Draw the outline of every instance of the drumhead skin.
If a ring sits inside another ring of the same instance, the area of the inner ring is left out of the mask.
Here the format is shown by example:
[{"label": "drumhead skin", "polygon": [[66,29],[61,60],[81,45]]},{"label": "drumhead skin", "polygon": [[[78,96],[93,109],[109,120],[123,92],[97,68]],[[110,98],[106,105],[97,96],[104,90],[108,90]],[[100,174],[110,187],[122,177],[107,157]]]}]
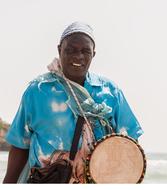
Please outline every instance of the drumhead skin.
[{"label": "drumhead skin", "polygon": [[137,142],[131,138],[126,136],[120,135],[115,135],[109,135],[97,142],[94,149],[87,159],[87,163],[86,172],[88,184],[89,183],[139,183],[143,180],[146,168],[146,160],[145,155],[143,150]]}]

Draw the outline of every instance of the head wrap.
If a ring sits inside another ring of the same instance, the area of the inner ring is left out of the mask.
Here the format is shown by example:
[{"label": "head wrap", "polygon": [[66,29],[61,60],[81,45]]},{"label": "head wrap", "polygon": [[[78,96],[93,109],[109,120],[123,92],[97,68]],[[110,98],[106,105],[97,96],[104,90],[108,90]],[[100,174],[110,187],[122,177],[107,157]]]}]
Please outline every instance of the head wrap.
[{"label": "head wrap", "polygon": [[88,24],[81,22],[74,22],[65,29],[61,36],[60,43],[61,44],[62,42],[66,37],[75,33],[82,33],[88,36],[93,42],[95,46],[94,36],[93,34],[93,30]]}]

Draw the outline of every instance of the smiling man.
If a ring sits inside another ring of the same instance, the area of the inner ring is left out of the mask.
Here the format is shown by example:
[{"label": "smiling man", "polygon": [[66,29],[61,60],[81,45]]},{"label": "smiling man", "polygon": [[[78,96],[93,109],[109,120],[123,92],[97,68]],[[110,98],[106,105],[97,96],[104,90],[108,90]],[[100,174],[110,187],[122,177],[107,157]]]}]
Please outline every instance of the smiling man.
[{"label": "smiling man", "polygon": [[95,47],[93,39],[92,39],[88,36],[82,33],[74,33],[73,35],[68,35],[64,40],[63,38],[61,43],[58,47],[60,57],[62,65],[64,75],[71,80],[82,85],[84,84],[85,78],[87,73],[93,57],[94,57],[95,53],[94,49]]},{"label": "smiling man", "polygon": [[[92,73],[88,72],[92,60],[95,55],[95,42],[92,28],[87,24],[79,22],[75,22],[66,28],[62,35],[58,46],[59,58],[54,61],[49,67],[50,72],[40,76],[31,82],[24,93],[17,113],[7,134],[6,139],[11,145],[11,149],[9,155],[7,172],[3,183],[17,183],[19,177],[22,171],[25,173],[24,167],[27,161],[30,168],[34,167],[45,168],[51,162],[55,162],[59,156],[63,154],[63,158],[68,160],[69,152],[71,147],[78,116],[83,116],[83,111],[91,125],[91,129],[84,125],[82,134],[80,138],[78,149],[75,159],[72,163],[73,167],[73,171],[71,176],[70,183],[85,183],[85,160],[89,152],[90,144],[100,139],[111,131],[106,128],[101,118],[103,118],[116,133],[125,132],[136,141],[143,132],[139,124],[131,110],[121,90],[110,80]],[[74,96],[76,96],[82,109],[80,110]],[[26,182],[30,172],[26,177],[20,182]],[[69,88],[68,82],[74,93]],[[91,132],[95,136],[91,137]]]}]

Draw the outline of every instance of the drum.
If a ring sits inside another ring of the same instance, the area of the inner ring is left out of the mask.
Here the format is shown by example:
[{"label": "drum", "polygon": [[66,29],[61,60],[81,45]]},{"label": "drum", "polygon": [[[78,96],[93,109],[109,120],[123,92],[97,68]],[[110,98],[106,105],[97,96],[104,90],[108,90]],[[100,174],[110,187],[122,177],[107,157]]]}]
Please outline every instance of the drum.
[{"label": "drum", "polygon": [[133,139],[131,137],[117,134],[111,134],[106,136],[100,140],[95,143],[93,151],[88,156],[86,162],[86,183],[141,183],[144,177],[146,169],[146,158],[143,150],[139,144]]}]

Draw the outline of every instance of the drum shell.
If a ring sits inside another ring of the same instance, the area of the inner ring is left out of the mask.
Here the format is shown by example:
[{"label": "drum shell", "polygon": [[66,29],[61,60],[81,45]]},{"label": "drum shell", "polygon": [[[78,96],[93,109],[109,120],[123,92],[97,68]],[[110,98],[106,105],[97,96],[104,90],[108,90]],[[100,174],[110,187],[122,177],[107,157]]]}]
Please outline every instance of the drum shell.
[{"label": "drum shell", "polygon": [[[108,140],[110,138],[118,137],[122,139],[123,137],[123,140],[128,140],[130,142],[134,142],[131,144],[135,143],[133,144],[138,148],[140,153],[141,153],[142,157],[143,167],[140,178],[133,183],[141,183],[143,181],[146,170],[146,157],[144,151],[140,145],[139,145],[137,141],[136,141],[132,138],[131,137],[120,134],[111,134],[106,136],[105,136],[94,144],[94,149],[92,151],[88,156],[86,160],[86,166],[85,171],[86,179],[86,183],[98,183],[98,182],[94,180],[93,176],[91,176],[90,165],[92,157],[93,154],[97,147],[106,140]],[[118,182],[121,183],[130,183],[128,182]],[[118,183],[112,181],[111,183]],[[106,183],[110,183],[111,182],[108,182]],[[128,174],[128,171],[127,172]]]}]

